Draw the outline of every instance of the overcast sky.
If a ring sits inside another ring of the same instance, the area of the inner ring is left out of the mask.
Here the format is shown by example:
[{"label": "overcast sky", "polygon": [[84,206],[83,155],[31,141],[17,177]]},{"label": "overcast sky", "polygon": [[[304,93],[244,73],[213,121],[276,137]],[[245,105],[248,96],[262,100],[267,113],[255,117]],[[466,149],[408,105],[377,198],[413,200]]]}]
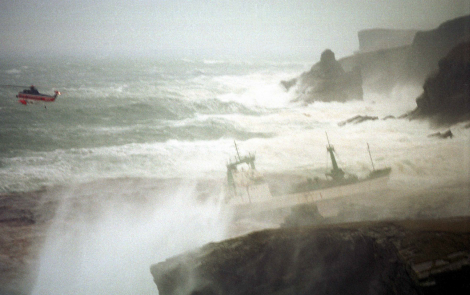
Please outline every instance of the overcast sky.
[{"label": "overcast sky", "polygon": [[379,28],[413,29],[430,30],[449,19],[470,14],[470,0],[271,0],[78,0],[6,0],[0,2],[0,55],[42,55],[46,54],[75,55],[110,55],[119,54],[140,55],[147,54],[193,58],[198,57],[211,58],[254,57],[308,58],[311,54],[315,60],[324,49],[330,48],[340,57],[352,54],[358,47],[357,32],[362,29]]}]

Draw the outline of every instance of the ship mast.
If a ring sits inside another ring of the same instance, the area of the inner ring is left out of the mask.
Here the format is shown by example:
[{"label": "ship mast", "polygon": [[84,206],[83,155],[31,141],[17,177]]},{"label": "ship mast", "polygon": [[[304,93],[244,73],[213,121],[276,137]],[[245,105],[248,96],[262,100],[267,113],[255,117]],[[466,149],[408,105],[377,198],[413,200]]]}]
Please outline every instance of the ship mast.
[{"label": "ship mast", "polygon": [[367,146],[368,150],[372,165],[373,169],[374,172],[375,170],[375,169],[371,154],[369,145],[367,142]]},{"label": "ship mast", "polygon": [[236,194],[236,186],[234,177],[233,173],[237,171],[237,166],[241,164],[245,164],[249,165],[252,170],[256,170],[255,165],[255,155],[250,153],[249,154],[242,157],[240,156],[239,152],[238,147],[235,141],[234,140],[234,144],[237,154],[236,158],[235,156],[235,161],[231,161],[226,165],[227,169],[227,178],[228,184],[232,191]]},{"label": "ship mast", "polygon": [[325,132],[327,139],[328,142],[327,151],[330,155],[332,163],[333,168],[330,173],[325,174],[328,176],[330,176],[335,180],[339,180],[344,178],[344,172],[339,168],[334,155],[334,147],[330,144],[328,136],[326,132]]},{"label": "ship mast", "polygon": [[236,150],[238,158],[238,161],[240,161],[240,156],[238,148],[236,143],[234,139],[234,143]]}]

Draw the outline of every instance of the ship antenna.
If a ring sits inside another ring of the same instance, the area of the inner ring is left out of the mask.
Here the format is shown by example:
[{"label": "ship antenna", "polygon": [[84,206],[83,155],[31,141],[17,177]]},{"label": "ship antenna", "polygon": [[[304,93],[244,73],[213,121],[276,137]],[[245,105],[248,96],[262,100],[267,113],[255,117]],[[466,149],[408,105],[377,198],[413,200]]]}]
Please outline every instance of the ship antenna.
[{"label": "ship antenna", "polygon": [[375,170],[375,169],[371,154],[369,145],[367,142],[367,146],[368,150],[372,165],[373,169],[374,172]]},{"label": "ship antenna", "polygon": [[234,143],[236,150],[238,158],[238,161],[240,161],[240,157],[238,148],[236,143],[234,139]]}]

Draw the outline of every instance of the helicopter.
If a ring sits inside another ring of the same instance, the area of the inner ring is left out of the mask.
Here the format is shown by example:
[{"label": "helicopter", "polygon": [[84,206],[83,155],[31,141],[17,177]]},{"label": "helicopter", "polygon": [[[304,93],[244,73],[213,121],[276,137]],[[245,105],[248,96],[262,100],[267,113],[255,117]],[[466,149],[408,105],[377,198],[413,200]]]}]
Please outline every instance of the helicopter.
[{"label": "helicopter", "polygon": [[20,100],[18,100],[21,104],[26,105],[29,103],[32,103],[36,101],[49,102],[54,102],[56,98],[60,95],[60,92],[56,90],[54,91],[54,95],[48,95],[40,93],[39,92],[35,87],[36,86],[32,85],[29,88],[25,89],[17,94],[16,97]]}]

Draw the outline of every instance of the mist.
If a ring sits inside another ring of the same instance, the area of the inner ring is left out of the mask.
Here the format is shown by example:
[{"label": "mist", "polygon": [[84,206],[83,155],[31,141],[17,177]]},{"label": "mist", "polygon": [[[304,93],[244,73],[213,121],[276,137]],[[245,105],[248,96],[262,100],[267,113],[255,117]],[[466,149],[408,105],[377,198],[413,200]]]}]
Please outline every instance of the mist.
[{"label": "mist", "polygon": [[54,220],[49,229],[48,234],[40,255],[37,282],[32,292],[33,295],[52,294],[156,294],[157,292],[149,271],[150,262],[162,260],[185,251],[191,250],[208,242],[221,240],[225,235],[227,216],[222,217],[216,196],[204,202],[195,199],[196,183],[191,181],[170,181],[171,185],[142,180],[122,179],[103,183],[92,183],[50,191],[46,198],[50,201],[58,198],[60,202]]},{"label": "mist", "polygon": [[351,54],[358,48],[357,31],[371,28],[384,28],[428,30],[434,28],[444,21],[470,13],[469,0],[455,0],[443,2],[438,0],[426,1],[419,0],[374,2],[364,1],[306,1],[302,0],[288,1],[231,1],[143,0],[130,3],[114,0],[73,2],[53,0],[38,2],[20,0],[15,2],[5,1],[0,4],[1,44],[0,55],[40,56],[44,55],[125,56],[148,55],[163,57],[194,58],[253,58],[316,59],[325,48],[332,48],[338,58]]}]

